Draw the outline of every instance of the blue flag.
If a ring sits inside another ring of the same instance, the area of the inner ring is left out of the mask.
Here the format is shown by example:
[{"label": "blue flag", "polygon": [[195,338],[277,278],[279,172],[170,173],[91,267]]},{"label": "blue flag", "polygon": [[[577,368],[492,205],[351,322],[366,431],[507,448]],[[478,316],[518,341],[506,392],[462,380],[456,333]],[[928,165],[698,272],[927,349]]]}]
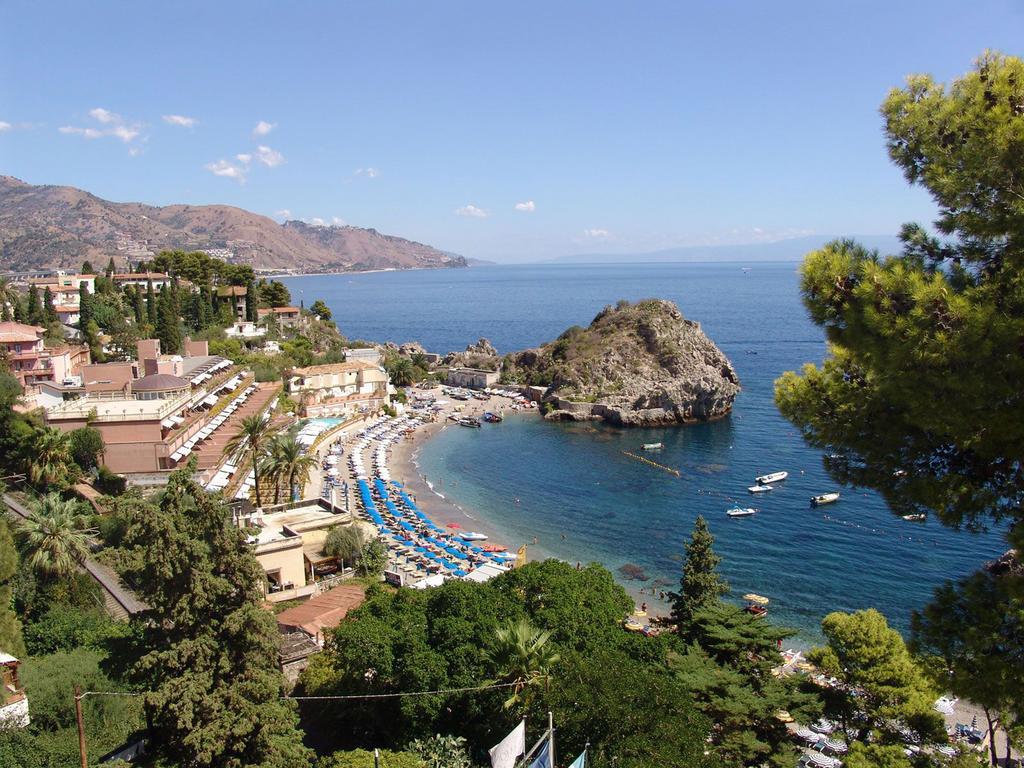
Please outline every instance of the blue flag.
[{"label": "blue flag", "polygon": [[568,768],[586,768],[586,750],[583,751],[573,762]]},{"label": "blue flag", "polygon": [[550,747],[551,741],[549,739],[544,741],[535,758],[530,764],[530,768],[553,768],[550,757]]}]

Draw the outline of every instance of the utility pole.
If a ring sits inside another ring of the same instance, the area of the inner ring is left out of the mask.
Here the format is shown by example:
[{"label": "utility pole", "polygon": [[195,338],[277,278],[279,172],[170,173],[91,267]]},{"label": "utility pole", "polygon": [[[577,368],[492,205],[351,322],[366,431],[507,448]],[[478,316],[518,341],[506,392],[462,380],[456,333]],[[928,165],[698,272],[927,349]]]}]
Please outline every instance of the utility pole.
[{"label": "utility pole", "polygon": [[77,683],[74,687],[74,694],[76,718],[77,724],[79,747],[81,764],[81,768],[88,768],[84,727],[81,700],[82,697],[80,687]]},{"label": "utility pole", "polygon": [[551,711],[548,712],[549,732],[549,763],[552,768],[556,765],[555,758],[555,742],[554,738],[553,715]]}]

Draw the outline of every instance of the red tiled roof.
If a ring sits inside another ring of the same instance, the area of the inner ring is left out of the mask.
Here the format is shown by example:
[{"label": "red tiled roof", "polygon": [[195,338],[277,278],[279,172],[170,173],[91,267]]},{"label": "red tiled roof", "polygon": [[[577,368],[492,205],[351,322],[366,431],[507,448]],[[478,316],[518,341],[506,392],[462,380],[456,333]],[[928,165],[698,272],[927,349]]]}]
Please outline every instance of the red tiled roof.
[{"label": "red tiled roof", "polygon": [[277,615],[278,626],[299,628],[316,637],[324,629],[332,628],[338,625],[348,612],[357,608],[365,601],[365,588],[358,585],[341,585],[313,598],[298,606],[286,610]]}]

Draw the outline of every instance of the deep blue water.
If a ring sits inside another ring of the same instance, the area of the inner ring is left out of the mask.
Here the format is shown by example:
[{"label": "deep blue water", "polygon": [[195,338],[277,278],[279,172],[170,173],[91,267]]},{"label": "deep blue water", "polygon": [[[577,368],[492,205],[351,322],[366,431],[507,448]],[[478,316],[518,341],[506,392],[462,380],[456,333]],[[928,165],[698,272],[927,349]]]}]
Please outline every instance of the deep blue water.
[{"label": "deep blue water", "polygon": [[[1001,535],[954,532],[932,521],[911,524],[893,515],[877,495],[857,488],[839,488],[823,470],[820,453],[809,448],[773,407],[773,381],[782,373],[826,356],[822,333],[810,323],[799,299],[796,263],[757,264],[746,274],[738,263],[692,264],[492,266],[468,269],[295,278],[287,280],[294,301],[324,299],[346,336],[381,341],[421,341],[430,351],[449,352],[486,335],[502,353],[550,341],[572,324],[587,325],[602,307],[619,299],[666,298],[676,302],[686,317],[697,320],[734,363],[744,387],[731,417],[716,423],[673,429],[620,430],[595,424],[552,424],[527,415],[476,430],[446,430],[421,449],[421,469],[454,501],[484,518],[514,545],[539,539],[534,551],[574,562],[596,560],[615,570],[627,562],[640,565],[654,581],[677,583],[682,546],[698,513],[705,516],[715,536],[723,572],[737,596],[753,591],[770,597],[773,618],[798,629],[804,641],[817,641],[819,620],[830,611],[877,606],[897,628],[906,631],[911,610],[924,604],[940,581],[965,575],[1005,549]],[[682,471],[681,480],[622,455],[643,443],[665,443],[656,460]],[[755,498],[745,491],[757,474],[788,469],[791,477],[774,491]],[[841,502],[816,510],[808,505],[810,495],[841,489]],[[752,518],[730,519],[724,514],[734,501],[762,510]]]}]

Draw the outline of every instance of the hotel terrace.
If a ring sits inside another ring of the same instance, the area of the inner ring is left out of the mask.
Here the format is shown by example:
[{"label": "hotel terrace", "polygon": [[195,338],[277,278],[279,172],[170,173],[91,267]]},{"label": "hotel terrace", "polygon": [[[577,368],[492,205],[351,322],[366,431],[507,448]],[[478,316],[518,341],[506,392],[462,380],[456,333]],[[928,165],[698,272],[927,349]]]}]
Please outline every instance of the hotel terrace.
[{"label": "hotel terrace", "polygon": [[362,361],[349,361],[341,363],[321,365],[293,369],[288,379],[288,391],[299,402],[301,415],[308,417],[335,416],[348,417],[377,410],[390,404],[390,386],[387,373],[381,367]]},{"label": "hotel terrace", "polygon": [[339,564],[335,558],[323,554],[323,546],[330,529],[340,524],[366,525],[358,522],[353,523],[351,515],[334,506],[326,499],[300,501],[262,509],[243,519],[240,524],[250,533],[249,541],[266,576],[265,595],[268,601],[275,602],[310,596],[335,578],[339,573]]},{"label": "hotel terrace", "polygon": [[206,342],[187,342],[187,356],[160,355],[158,340],[139,341],[139,362],[110,363],[83,366],[82,383],[78,398],[61,401],[45,411],[46,424],[68,432],[89,425],[100,431],[104,444],[104,463],[114,472],[128,474],[167,471],[186,458],[197,444],[208,438],[224,424],[230,415],[221,414],[221,406],[252,386],[252,374],[234,369],[231,360],[206,354]]}]

